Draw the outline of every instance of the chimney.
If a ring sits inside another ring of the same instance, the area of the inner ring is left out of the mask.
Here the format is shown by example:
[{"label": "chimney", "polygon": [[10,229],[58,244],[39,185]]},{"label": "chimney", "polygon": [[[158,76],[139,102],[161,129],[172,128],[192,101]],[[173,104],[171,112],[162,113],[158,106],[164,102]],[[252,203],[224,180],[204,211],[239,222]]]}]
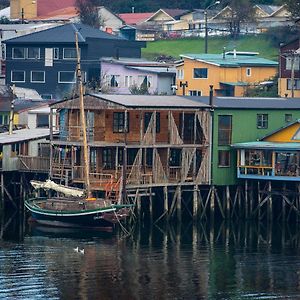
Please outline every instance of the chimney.
[{"label": "chimney", "polygon": [[226,57],[225,50],[226,52],[226,47],[223,47],[223,59],[227,58]]},{"label": "chimney", "polygon": [[212,109],[214,107],[214,103],[213,90],[213,85],[210,85],[209,88],[210,88],[209,95],[209,105]]},{"label": "chimney", "polygon": [[236,59],[236,49],[234,49],[233,52],[233,58]]}]

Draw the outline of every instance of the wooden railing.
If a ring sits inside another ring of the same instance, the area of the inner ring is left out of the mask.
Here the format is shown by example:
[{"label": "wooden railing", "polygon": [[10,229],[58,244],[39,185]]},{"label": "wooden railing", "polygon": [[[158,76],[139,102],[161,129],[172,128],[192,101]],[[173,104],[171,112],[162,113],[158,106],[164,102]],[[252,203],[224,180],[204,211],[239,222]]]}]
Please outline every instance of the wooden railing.
[{"label": "wooden railing", "polygon": [[29,156],[25,156],[19,155],[18,158],[17,167],[19,171],[36,172],[49,172],[50,166],[50,158],[48,157],[39,157]]},{"label": "wooden railing", "polygon": [[271,166],[259,165],[261,166],[253,166],[249,165],[245,166],[239,165],[238,167],[241,175],[255,175],[270,176],[272,175],[273,167]]}]

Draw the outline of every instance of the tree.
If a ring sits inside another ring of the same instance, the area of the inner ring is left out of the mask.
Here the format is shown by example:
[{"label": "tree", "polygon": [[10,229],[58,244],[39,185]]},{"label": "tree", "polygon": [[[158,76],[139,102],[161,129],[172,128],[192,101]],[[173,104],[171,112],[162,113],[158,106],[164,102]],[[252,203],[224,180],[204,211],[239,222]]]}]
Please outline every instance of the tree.
[{"label": "tree", "polygon": [[241,30],[241,23],[246,23],[252,21],[253,23],[254,19],[254,12],[252,3],[248,0],[230,0],[223,3],[226,4],[230,7],[230,11],[227,17],[226,18],[228,22],[228,25],[231,36],[235,38],[240,34]]},{"label": "tree", "polygon": [[284,1],[287,6],[288,9],[291,13],[293,17],[294,18],[296,19],[300,17],[300,0],[286,0]]},{"label": "tree", "polygon": [[98,0],[76,0],[76,6],[79,12],[81,22],[92,27],[99,28],[100,26],[100,19],[98,13],[98,6],[100,5]]}]

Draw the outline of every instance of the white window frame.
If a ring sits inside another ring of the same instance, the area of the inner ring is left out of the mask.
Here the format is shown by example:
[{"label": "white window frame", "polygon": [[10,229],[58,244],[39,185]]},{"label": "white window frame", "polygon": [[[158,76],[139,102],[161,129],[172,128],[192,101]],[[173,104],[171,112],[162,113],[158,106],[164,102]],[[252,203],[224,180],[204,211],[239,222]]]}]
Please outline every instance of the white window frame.
[{"label": "white window frame", "polygon": [[[76,48],[63,48],[63,59],[66,60],[75,60],[77,59],[77,55]],[[70,57],[65,57],[65,51],[68,50],[75,50],[75,55],[76,53],[75,57],[69,58]],[[81,56],[80,49],[79,50],[79,56]]]},{"label": "white window frame", "polygon": [[251,68],[246,68],[246,75],[247,77],[251,77],[251,70],[252,72]]},{"label": "white window frame", "polygon": [[133,76],[131,75],[125,75],[124,80],[124,86],[127,87],[131,87],[133,84]]},{"label": "white window frame", "polygon": [[[120,88],[121,86],[121,77],[120,75],[112,74],[113,75],[109,75],[108,80],[109,78],[108,84],[110,87],[115,88]],[[117,86],[113,86],[111,85],[111,81],[114,76],[114,81],[116,82]]]},{"label": "white window frame", "polygon": [[[12,59],[25,59],[26,57],[26,48],[24,47],[15,47],[13,48],[12,49]],[[23,49],[24,50],[24,54],[23,57],[15,57],[14,54],[14,50],[16,49]]]},{"label": "white window frame", "polygon": [[[45,83],[45,71],[41,71],[35,70],[36,71],[31,71],[30,76],[30,82],[33,83]],[[43,73],[43,81],[33,81],[32,76],[33,72]]]},{"label": "white window frame", "polygon": [[178,69],[177,72],[177,79],[184,79],[184,69]]},{"label": "white window frame", "polygon": [[[76,83],[76,72],[72,71],[59,71],[58,74],[58,83],[68,83],[66,84],[72,83]],[[74,75],[74,81],[61,81],[60,78],[61,73],[73,73]]]},{"label": "white window frame", "polygon": [[[40,52],[41,52],[39,47],[31,47],[27,48],[27,58],[30,59],[40,59]],[[29,50],[34,48],[38,49],[38,57],[29,57]]]},{"label": "white window frame", "polygon": [[[292,58],[293,57],[289,56],[287,57],[286,58],[286,68],[284,69],[288,70],[291,70],[292,66]],[[294,70],[297,70],[297,72],[300,68],[300,58],[296,56],[294,58]]]},{"label": "white window frame", "polygon": [[[205,68],[196,68],[196,67],[192,69],[193,72],[192,77],[193,75],[193,79],[198,80],[207,80],[209,75],[209,69],[204,67]],[[206,69],[206,77],[195,77],[195,69],[204,69],[202,70]]]},{"label": "white window frame", "polygon": [[[26,77],[25,71],[21,70],[11,70],[11,82],[15,82],[24,83],[26,79],[26,78],[25,75]],[[23,72],[24,76],[24,80],[23,81],[19,81],[13,80],[13,72]]]},{"label": "white window frame", "polygon": [[[300,90],[300,79],[294,79],[294,90]],[[289,77],[287,80],[287,90],[292,90],[292,81]]]},{"label": "white window frame", "polygon": [[[192,96],[202,96],[202,91],[196,90],[189,90],[189,95]],[[195,93],[197,95],[192,95]]]}]

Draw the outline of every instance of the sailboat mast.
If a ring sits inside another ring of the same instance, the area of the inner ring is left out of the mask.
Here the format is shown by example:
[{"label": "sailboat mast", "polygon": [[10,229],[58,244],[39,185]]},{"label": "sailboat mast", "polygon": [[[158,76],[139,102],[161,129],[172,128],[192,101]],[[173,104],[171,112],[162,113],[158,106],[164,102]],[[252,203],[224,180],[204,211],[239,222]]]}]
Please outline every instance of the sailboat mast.
[{"label": "sailboat mast", "polygon": [[83,133],[83,148],[84,162],[85,188],[87,192],[87,193],[88,198],[90,194],[90,190],[89,169],[89,160],[88,153],[87,134],[86,121],[84,109],[83,88],[81,69],[80,62],[80,54],[78,42],[78,33],[76,30],[75,34],[75,38],[77,55],[77,76],[79,84],[79,88],[80,108],[80,118],[81,126]]}]

